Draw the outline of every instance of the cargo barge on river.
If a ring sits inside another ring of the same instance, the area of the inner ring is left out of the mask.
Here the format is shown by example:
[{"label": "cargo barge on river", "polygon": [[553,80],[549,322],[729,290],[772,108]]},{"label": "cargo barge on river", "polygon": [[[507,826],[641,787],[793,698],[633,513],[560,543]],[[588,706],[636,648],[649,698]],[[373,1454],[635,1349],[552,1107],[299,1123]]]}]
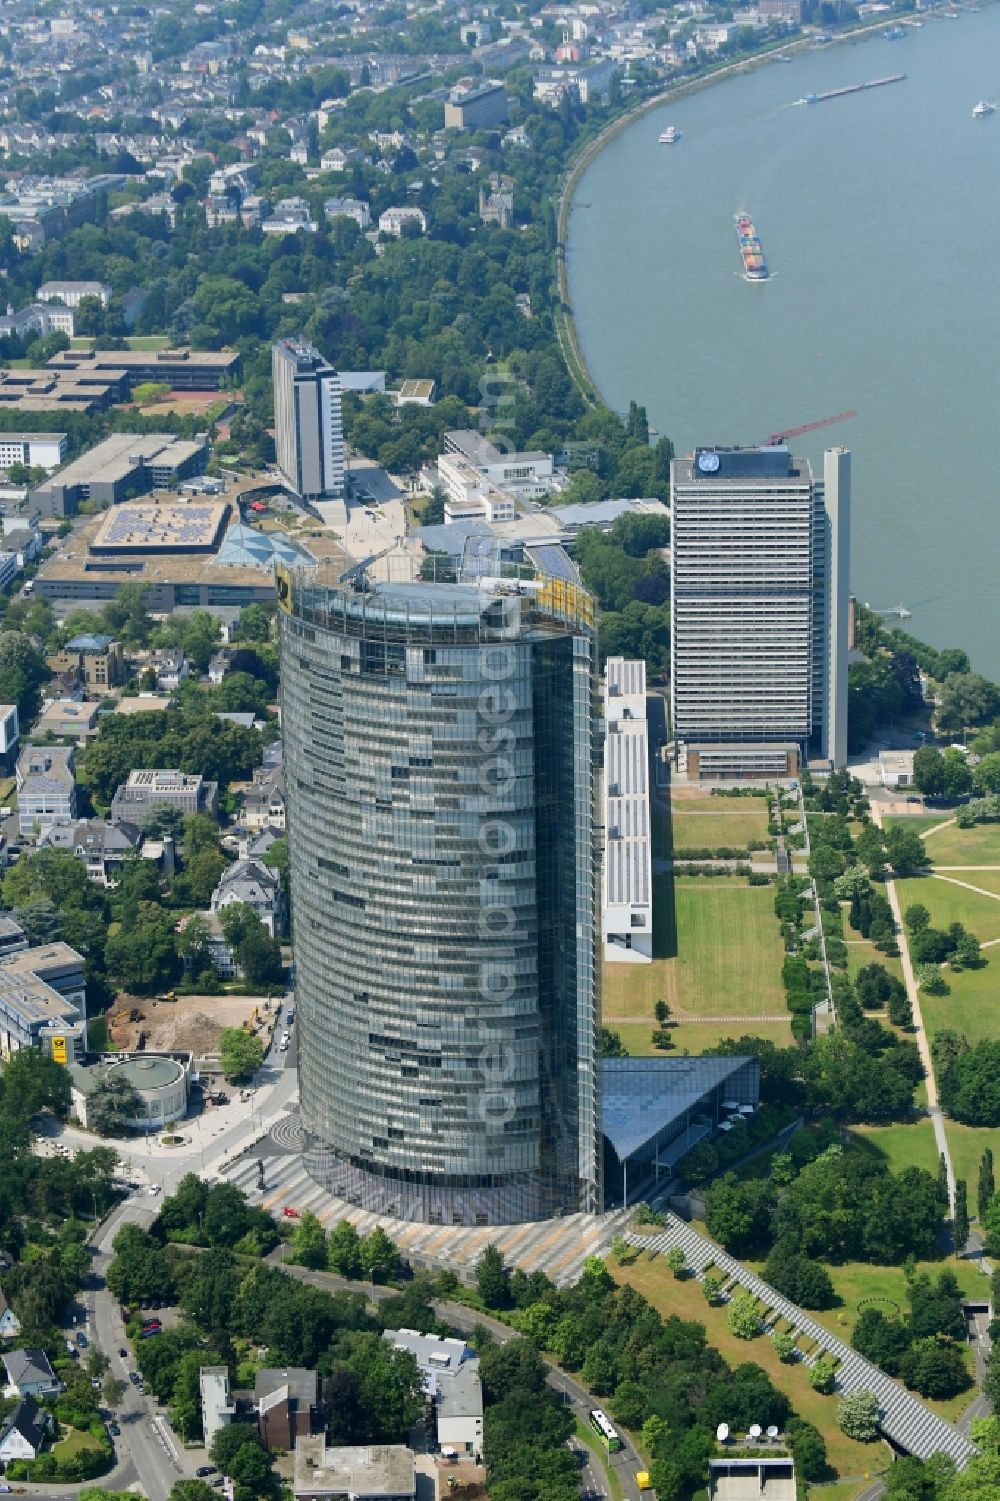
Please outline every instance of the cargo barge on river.
[{"label": "cargo barge on river", "polygon": [[760,240],[753,222],[749,215],[741,213],[736,215],[735,222],[743,268],[743,273],[746,280],[755,282],[769,280],[769,273]]}]

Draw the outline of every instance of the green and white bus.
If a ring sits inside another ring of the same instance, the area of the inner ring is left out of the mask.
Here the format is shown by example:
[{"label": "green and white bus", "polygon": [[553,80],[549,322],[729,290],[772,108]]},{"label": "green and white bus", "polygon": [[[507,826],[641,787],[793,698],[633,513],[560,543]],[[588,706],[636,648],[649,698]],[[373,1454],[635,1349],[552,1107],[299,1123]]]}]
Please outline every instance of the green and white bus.
[{"label": "green and white bus", "polygon": [[590,1410],[589,1415],[591,1426],[599,1436],[607,1449],[611,1452],[619,1451],[623,1446],[621,1438],[603,1410],[599,1409]]}]

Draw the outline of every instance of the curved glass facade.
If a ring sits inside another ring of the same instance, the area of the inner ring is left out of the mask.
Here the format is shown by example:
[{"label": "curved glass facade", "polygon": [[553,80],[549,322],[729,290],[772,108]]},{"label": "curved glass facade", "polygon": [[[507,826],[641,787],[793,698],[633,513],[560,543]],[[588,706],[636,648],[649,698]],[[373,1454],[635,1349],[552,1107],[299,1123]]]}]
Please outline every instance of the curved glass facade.
[{"label": "curved glass facade", "polygon": [[291,570],[278,576],[282,613],[282,704],[296,975],[301,1110],[309,1171],[331,1191],[374,1212],[441,1224],[510,1223],[600,1207],[593,750],[594,637],[590,597],[568,584],[377,584],[358,591]]}]

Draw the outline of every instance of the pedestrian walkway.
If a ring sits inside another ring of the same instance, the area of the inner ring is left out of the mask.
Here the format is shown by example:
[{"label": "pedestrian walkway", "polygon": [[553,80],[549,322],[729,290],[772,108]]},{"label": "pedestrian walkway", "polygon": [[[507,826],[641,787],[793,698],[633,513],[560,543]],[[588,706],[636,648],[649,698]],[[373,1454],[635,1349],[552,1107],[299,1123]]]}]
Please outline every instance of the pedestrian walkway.
[{"label": "pedestrian walkway", "polygon": [[[904,982],[912,1012],[912,1028],[925,1075],[928,1114],[932,1122],[938,1154],[945,1160],[949,1200],[949,1213],[953,1212],[955,1197],[955,1174],[939,1101],[929,1042],[923,1021],[919,992],[912,964],[895,881],[890,874],[886,876],[886,895],[891,907],[900,953]],[[883,828],[881,805],[872,803],[872,818],[878,828]]]},{"label": "pedestrian walkway", "polygon": [[768,1325],[784,1318],[797,1335],[813,1341],[815,1347],[803,1354],[803,1363],[811,1367],[821,1355],[836,1360],[836,1387],[844,1395],[864,1390],[873,1392],[879,1404],[879,1423],[884,1434],[901,1450],[925,1460],[937,1452],[949,1455],[961,1469],[978,1451],[974,1444],[925,1404],[765,1282],[759,1276],[673,1214],[668,1214],[666,1228],[650,1236],[629,1232],[626,1237],[630,1244],[660,1255],[679,1247],[691,1272],[700,1280],[709,1269],[752,1293],[762,1303]]},{"label": "pedestrian walkway", "polygon": [[[258,1188],[259,1154],[246,1154],[224,1170],[222,1176],[245,1192],[249,1200],[280,1219],[286,1206],[297,1211],[314,1213],[328,1231],[341,1219],[348,1219],[363,1236],[380,1225],[414,1267],[449,1268],[464,1280],[471,1280],[486,1246],[497,1245],[508,1265],[528,1272],[543,1270],[557,1286],[572,1286],[579,1278],[586,1258],[606,1253],[613,1238],[623,1230],[629,1216],[623,1211],[598,1216],[579,1214],[542,1222],[498,1226],[436,1225],[411,1222],[369,1213],[331,1194],[310,1177],[298,1152],[284,1150],[264,1160],[264,1190]],[[282,1147],[288,1148],[287,1135],[280,1122],[274,1131]],[[294,1116],[287,1121],[294,1130]]]}]

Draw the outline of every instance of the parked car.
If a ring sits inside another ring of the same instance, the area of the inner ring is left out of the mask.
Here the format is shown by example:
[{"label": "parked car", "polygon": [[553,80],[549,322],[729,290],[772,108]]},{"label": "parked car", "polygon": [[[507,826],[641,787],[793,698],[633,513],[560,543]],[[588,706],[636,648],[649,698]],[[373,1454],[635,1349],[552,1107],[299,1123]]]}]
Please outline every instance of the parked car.
[{"label": "parked car", "polygon": [[291,1219],[296,1219],[300,1218],[300,1214],[298,1210],[290,1206],[285,1205],[282,1211],[284,1217]]},{"label": "parked car", "polygon": [[77,1344],[82,1348],[86,1348],[88,1344],[87,1336],[81,1331],[77,1333],[76,1338]]},{"label": "parked car", "polygon": [[157,1316],[142,1319],[142,1330],[157,1329],[162,1328],[162,1320]]},{"label": "parked car", "polygon": [[129,1354],[128,1350],[124,1347],[120,1347],[118,1351],[119,1357],[123,1359],[127,1359]]},{"label": "parked car", "polygon": [[216,1467],[211,1465],[204,1465],[197,1468],[196,1469],[195,1473],[197,1477],[205,1477],[216,1473]]},{"label": "parked car", "polygon": [[140,1333],[139,1338],[144,1339],[162,1334],[162,1327],[159,1324],[143,1328]]},{"label": "parked car", "polygon": [[129,1373],[129,1379],[133,1384],[137,1386],[141,1385],[141,1378],[137,1372],[134,1371]]},{"label": "parked car", "polygon": [[149,1196],[155,1196],[159,1194],[161,1190],[160,1185],[156,1184],[151,1184],[148,1190]]},{"label": "parked car", "polygon": [[112,1421],[108,1423],[108,1431],[114,1436],[119,1436],[121,1431],[117,1421]]}]

